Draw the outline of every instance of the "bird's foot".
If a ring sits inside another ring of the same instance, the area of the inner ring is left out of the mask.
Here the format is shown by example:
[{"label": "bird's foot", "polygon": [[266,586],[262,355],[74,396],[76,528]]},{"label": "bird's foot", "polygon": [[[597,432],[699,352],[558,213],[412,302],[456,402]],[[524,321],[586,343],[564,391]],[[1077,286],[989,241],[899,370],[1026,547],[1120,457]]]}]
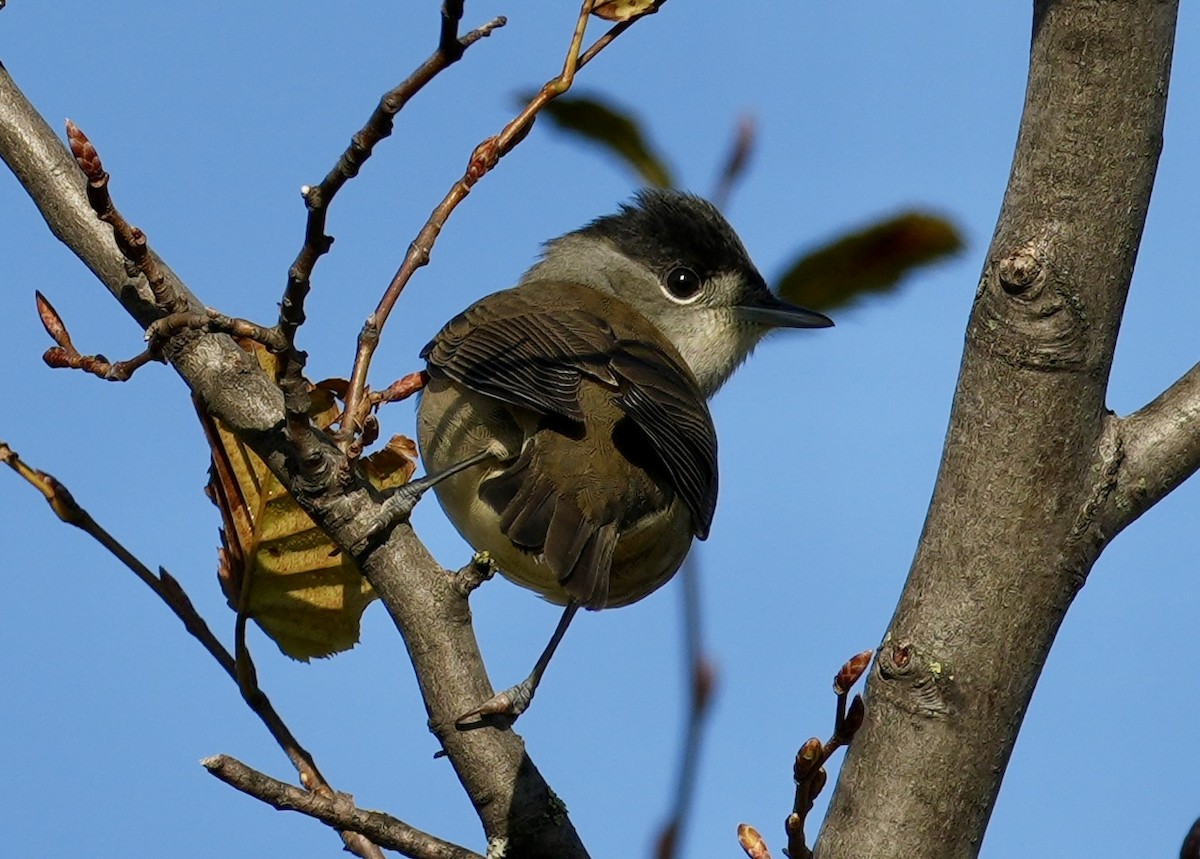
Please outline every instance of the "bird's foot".
[{"label": "bird's foot", "polygon": [[522,713],[530,706],[537,684],[529,679],[496,694],[479,706],[458,717],[455,725],[460,729],[468,729],[489,724],[498,724],[504,727],[511,726]]},{"label": "bird's foot", "polygon": [[493,458],[495,454],[490,450],[484,450],[436,473],[428,474],[422,478],[410,481],[394,490],[384,501],[380,509],[355,547],[356,551],[361,551],[381,541],[382,536],[389,532],[396,524],[408,520],[412,511],[426,491],[432,488],[442,481],[487,459]]},{"label": "bird's foot", "polygon": [[360,551],[368,547],[379,543],[394,526],[409,519],[413,510],[425,492],[437,482],[427,477],[411,481],[395,489],[386,497],[364,533],[356,543],[355,550]]}]

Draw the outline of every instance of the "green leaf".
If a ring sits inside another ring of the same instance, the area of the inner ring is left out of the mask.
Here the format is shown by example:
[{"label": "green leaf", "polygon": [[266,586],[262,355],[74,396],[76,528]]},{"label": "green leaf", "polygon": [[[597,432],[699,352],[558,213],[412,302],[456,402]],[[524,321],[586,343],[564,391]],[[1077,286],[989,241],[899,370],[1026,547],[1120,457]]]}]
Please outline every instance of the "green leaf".
[{"label": "green leaf", "polygon": [[674,183],[669,169],[662,158],[649,143],[640,123],[627,112],[597,97],[583,96],[564,96],[551,101],[542,111],[556,129],[581,138],[608,151],[634,170],[644,183],[658,187],[672,187]]},{"label": "green leaf", "polygon": [[886,292],[896,288],[905,275],[915,268],[932,263],[952,255],[963,247],[963,240],[954,225],[944,218],[918,211],[910,211],[845,235],[814,251],[801,255],[778,281],[778,293],[786,300],[820,311],[847,306],[866,294]]}]

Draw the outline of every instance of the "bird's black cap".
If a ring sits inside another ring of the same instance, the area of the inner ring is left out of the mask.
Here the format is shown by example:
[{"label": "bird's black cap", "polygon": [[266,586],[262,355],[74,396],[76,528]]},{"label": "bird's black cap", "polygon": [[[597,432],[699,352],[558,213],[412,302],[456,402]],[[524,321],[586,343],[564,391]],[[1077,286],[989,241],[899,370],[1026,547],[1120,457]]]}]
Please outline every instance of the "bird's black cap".
[{"label": "bird's black cap", "polygon": [[607,239],[626,256],[641,261],[654,271],[665,272],[678,265],[687,265],[705,280],[721,272],[739,271],[752,274],[752,278],[762,280],[739,238],[715,206],[698,196],[674,190],[645,189],[637,193],[632,203],[622,205],[617,213],[598,218],[576,232]]}]

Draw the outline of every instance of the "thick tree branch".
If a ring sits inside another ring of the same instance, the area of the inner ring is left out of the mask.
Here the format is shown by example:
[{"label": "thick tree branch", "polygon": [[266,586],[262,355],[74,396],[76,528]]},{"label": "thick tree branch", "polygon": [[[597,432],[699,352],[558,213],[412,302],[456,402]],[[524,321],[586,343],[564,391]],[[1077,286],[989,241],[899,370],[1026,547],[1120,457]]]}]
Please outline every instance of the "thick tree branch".
[{"label": "thick tree branch", "polygon": [[[525,753],[522,740],[510,730],[456,732],[453,718],[493,694],[470,623],[466,599],[407,527],[397,527],[387,542],[364,557],[356,558],[394,620],[409,649],[434,729],[478,813],[489,838],[504,838],[523,855],[551,855],[566,858],[587,855],[566,814]],[[235,430],[283,481],[312,518],[341,545],[351,545],[365,533],[379,510],[379,498],[324,435],[308,428],[311,462],[302,462],[284,430],[285,418],[282,393],[242,350],[226,335],[185,332],[172,339],[163,352],[207,409]],[[67,151],[0,65],[0,155],[30,194],[55,235],[84,261],[143,328],[159,317],[143,278],[131,276],[107,226],[98,221],[87,202],[83,178]],[[189,309],[202,313],[203,306],[164,264],[166,285],[186,297]]]},{"label": "thick tree branch", "polygon": [[282,811],[298,811],[337,829],[360,833],[379,846],[396,851],[413,859],[484,859],[479,854],[429,835],[388,814],[358,808],[349,794],[319,795],[270,777],[229,756],[219,755],[204,759],[200,762],[210,773],[223,782]]},{"label": "thick tree branch", "polygon": [[1111,538],[1200,468],[1200,364],[1197,364],[1156,399],[1137,412],[1124,418],[1110,418],[1116,439],[1113,451],[1117,459],[1116,484],[1108,498],[1108,504],[1103,513],[1105,527]]},{"label": "thick tree branch", "polygon": [[1103,473],[1111,468],[1106,389],[1116,336],[1149,201],[1161,143],[1177,3],[1160,1],[1039,0],[1035,5],[1029,84],[1009,185],[975,300],[938,481],[912,569],[868,683],[866,719],[849,752],[816,851],[818,859],[959,858],[976,856],[1025,710],[1064,614],[1109,537],[1099,519],[1106,504]]}]

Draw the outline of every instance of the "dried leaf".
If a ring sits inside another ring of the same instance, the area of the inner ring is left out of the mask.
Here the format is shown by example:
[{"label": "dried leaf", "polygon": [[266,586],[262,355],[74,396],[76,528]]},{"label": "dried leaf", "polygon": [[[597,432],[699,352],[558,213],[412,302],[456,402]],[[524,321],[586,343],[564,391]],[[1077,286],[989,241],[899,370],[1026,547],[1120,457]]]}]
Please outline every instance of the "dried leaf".
[{"label": "dried leaf", "polygon": [[845,306],[868,293],[880,293],[894,289],[909,271],[952,255],[963,247],[963,241],[954,225],[944,218],[916,211],[910,211],[841,237],[821,248],[800,257],[779,280],[778,290],[781,297],[806,307],[823,311]]},{"label": "dried leaf", "polygon": [[[200,416],[213,456],[208,494],[221,511],[223,525],[217,577],[232,607],[240,606],[287,655],[303,661],[351,649],[358,640],[362,611],[376,596],[357,567],[294,501],[261,460],[220,422],[201,412]],[[379,488],[390,488],[408,481],[415,468],[416,445],[410,440],[397,435],[383,450],[363,460],[370,481]],[[337,384],[314,387],[310,415],[318,426],[327,427],[337,416],[340,409],[334,395]],[[273,376],[276,371],[276,358],[260,347],[243,344]]]},{"label": "dried leaf", "polygon": [[604,19],[616,22],[623,22],[637,16],[655,11],[666,0],[599,0],[593,5],[592,14]]},{"label": "dried leaf", "polygon": [[627,112],[596,97],[580,96],[564,96],[551,101],[541,112],[561,131],[575,135],[601,147],[633,169],[644,183],[658,187],[670,187],[674,185],[669,168],[650,144],[642,130],[641,123]]}]

